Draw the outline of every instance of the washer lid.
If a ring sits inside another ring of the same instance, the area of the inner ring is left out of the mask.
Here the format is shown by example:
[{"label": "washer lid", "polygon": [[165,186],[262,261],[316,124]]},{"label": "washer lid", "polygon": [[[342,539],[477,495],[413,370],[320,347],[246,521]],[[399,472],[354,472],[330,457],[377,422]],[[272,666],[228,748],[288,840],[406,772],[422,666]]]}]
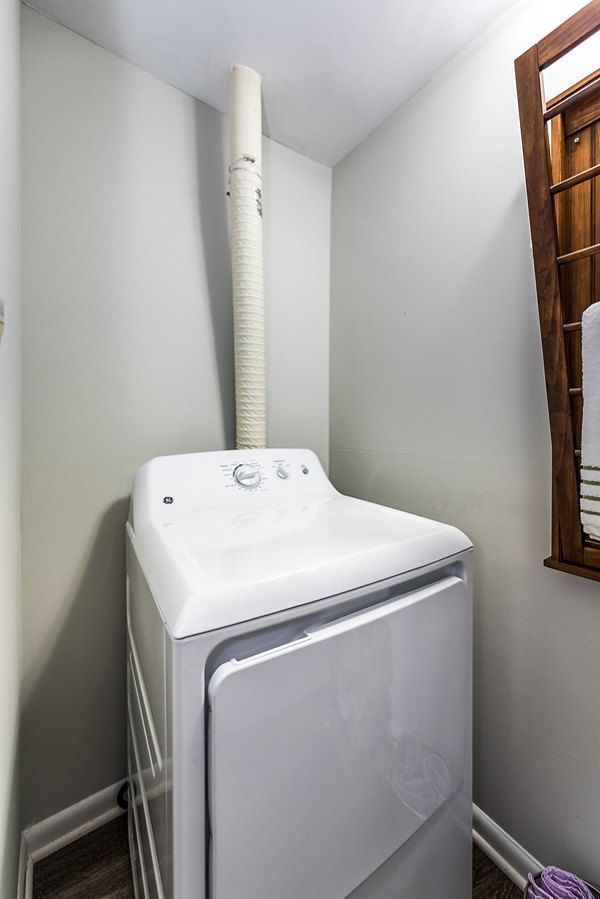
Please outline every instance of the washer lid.
[{"label": "washer lid", "polygon": [[[305,450],[262,450],[251,454],[265,477],[258,489],[237,487],[224,495],[221,505],[203,504],[200,471],[209,456],[212,465],[229,465],[228,479],[239,463],[240,451],[162,458],[147,464],[134,485],[130,537],[172,637],[182,638],[302,605],[420,568],[470,548],[469,539],[453,527],[339,494],[328,481],[313,453]],[[168,469],[186,468],[188,490],[173,477],[167,494]],[[272,466],[287,460],[288,477],[282,479]],[[147,491],[163,499],[153,505]],[[194,461],[201,463],[193,476]],[[275,471],[271,484],[267,473]]]}]

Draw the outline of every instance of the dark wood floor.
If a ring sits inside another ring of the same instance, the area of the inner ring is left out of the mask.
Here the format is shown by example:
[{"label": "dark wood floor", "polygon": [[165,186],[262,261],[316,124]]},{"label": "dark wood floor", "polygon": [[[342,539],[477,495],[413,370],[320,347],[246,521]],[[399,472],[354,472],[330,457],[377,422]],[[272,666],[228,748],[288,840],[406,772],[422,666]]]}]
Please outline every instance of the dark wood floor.
[{"label": "dark wood floor", "polygon": [[127,840],[127,816],[123,815],[113,821],[35,864],[33,880],[33,899],[134,899]]},{"label": "dark wood floor", "polygon": [[473,884],[472,899],[523,899],[523,891],[519,888],[503,874],[477,846],[473,846]]},{"label": "dark wood floor", "polygon": [[[134,895],[128,856],[126,816],[121,816],[94,832],[37,863],[34,868],[33,899],[133,899]],[[506,878],[478,848],[474,846],[473,859],[473,899],[522,899],[522,891]],[[415,897],[415,899],[430,899],[430,897]]]}]

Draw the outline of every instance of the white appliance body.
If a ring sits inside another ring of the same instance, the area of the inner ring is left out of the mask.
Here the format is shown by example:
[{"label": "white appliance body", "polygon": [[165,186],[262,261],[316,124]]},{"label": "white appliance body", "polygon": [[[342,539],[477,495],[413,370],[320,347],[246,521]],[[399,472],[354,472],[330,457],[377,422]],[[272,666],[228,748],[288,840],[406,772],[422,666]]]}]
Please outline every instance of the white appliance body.
[{"label": "white appliance body", "polygon": [[127,532],[130,845],[137,899],[407,899],[434,895],[462,899],[471,891],[471,549],[468,538],[452,527],[340,495],[330,484],[314,454],[306,450],[254,450],[191,454],[151,460],[136,475]]}]

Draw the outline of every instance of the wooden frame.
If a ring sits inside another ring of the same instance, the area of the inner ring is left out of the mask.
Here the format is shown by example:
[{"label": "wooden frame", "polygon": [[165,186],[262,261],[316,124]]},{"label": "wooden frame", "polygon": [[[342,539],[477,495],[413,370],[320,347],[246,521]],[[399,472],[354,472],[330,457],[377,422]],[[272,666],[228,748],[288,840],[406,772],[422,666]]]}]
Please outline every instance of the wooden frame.
[{"label": "wooden frame", "polygon": [[[557,152],[569,129],[582,127],[600,116],[600,79],[595,72],[547,105],[542,93],[541,72],[600,29],[600,0],[593,1],[518,58],[515,66],[527,193],[552,443],[552,552],[545,565],[600,581],[600,545],[586,539],[581,527],[579,505],[579,467],[581,407],[574,408],[574,403],[581,403],[581,367],[577,383],[573,383],[573,332],[577,332],[578,322],[573,322],[568,315],[573,305],[570,300],[576,278],[572,272],[582,259],[590,259],[600,252],[600,243],[574,248],[564,239],[574,218],[572,201],[569,196],[600,174],[600,165],[594,165],[573,174],[568,172],[564,152]],[[576,215],[593,217],[593,203],[584,204]],[[595,234],[595,223],[590,221],[590,233]],[[552,122],[551,147],[548,123]]]}]

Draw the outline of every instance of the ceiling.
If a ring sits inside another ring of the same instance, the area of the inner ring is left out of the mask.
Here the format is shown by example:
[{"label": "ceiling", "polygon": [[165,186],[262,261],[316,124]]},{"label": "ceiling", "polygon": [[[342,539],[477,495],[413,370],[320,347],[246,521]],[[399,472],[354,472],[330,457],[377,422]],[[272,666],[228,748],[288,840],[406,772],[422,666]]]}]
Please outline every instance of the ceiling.
[{"label": "ceiling", "polygon": [[233,64],[251,67],[263,76],[264,131],[271,138],[321,163],[333,166],[410,97],[468,43],[517,0],[291,0],[66,0],[28,0],[28,5],[146,71],[225,113],[228,75]]}]

